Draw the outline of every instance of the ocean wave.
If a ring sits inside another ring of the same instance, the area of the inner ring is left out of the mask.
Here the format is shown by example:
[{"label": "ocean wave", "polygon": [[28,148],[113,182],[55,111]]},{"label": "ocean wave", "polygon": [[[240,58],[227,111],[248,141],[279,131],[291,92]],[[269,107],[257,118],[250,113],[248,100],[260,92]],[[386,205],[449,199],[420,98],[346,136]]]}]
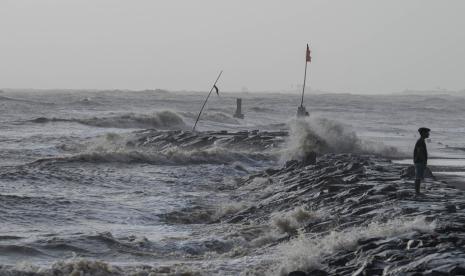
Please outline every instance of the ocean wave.
[{"label": "ocean wave", "polygon": [[81,119],[75,118],[68,119],[60,118],[51,118],[41,117],[31,120],[31,122],[36,123],[63,122],[73,122],[91,126],[109,128],[159,128],[163,129],[178,128],[185,128],[185,123],[182,117],[174,111],[164,110],[155,113],[151,115],[137,114],[131,113],[122,115],[106,117],[97,117]]},{"label": "ocean wave", "polygon": [[254,106],[256,107],[251,107],[250,110],[255,112],[262,113],[268,113],[275,112],[277,111],[273,109],[268,107],[264,107]]},{"label": "ocean wave", "polygon": [[373,222],[366,226],[349,228],[343,231],[332,231],[324,237],[312,237],[309,235],[302,234],[288,243],[281,245],[280,250],[284,259],[279,270],[276,274],[285,275],[292,271],[298,270],[309,271],[322,268],[322,264],[324,261],[324,257],[336,252],[343,250],[354,250],[359,240],[368,240],[372,238],[381,238],[386,239],[413,231],[424,232],[431,232],[436,228],[436,223],[426,221],[424,217],[418,217],[414,219],[393,219],[386,222]]},{"label": "ocean wave", "polygon": [[37,249],[31,247],[20,245],[0,245],[0,255],[7,255],[12,256],[10,255],[27,256],[31,257],[33,256],[48,255],[43,252]]},{"label": "ocean wave", "polygon": [[9,97],[5,96],[0,96],[0,102],[10,102],[25,103],[34,104],[51,105],[56,105],[53,103],[43,102],[30,100],[14,98]]},{"label": "ocean wave", "polygon": [[14,206],[20,207],[23,206],[28,205],[47,206],[45,205],[54,206],[68,206],[73,203],[69,199],[63,198],[50,198],[38,196],[30,196],[8,195],[0,194],[0,204],[4,209],[11,208]]},{"label": "ocean wave", "polygon": [[152,151],[149,149],[123,149],[111,151],[87,152],[69,156],[49,158],[39,159],[31,164],[37,164],[47,162],[61,162],[68,163],[72,162],[95,163],[124,163],[128,164],[135,163],[143,163],[155,165],[179,165],[202,164],[230,164],[237,161],[245,163],[254,163],[260,160],[270,160],[272,157],[258,153],[254,153],[231,151],[221,147],[217,147],[206,149],[185,150],[177,147],[173,147],[159,151]]},{"label": "ocean wave", "polygon": [[[236,170],[244,170],[244,167],[238,166],[239,162],[243,164],[255,164],[258,162],[263,162],[276,160],[276,156],[272,152],[267,153],[260,150],[254,150],[250,148],[235,147],[225,142],[221,143],[212,136],[199,136],[200,134],[175,131],[170,131],[166,132],[157,132],[153,133],[137,132],[122,135],[110,133],[92,140],[80,146],[80,151],[74,154],[37,160],[30,164],[42,164],[46,162],[55,162],[68,163],[72,162],[95,163],[144,163],[156,165],[179,165],[202,164],[235,164]],[[246,142],[253,142],[256,140],[247,140],[245,135]],[[230,140],[235,143],[239,143],[234,139]],[[264,143],[270,143],[267,139]],[[228,139],[232,138],[227,136]]]},{"label": "ocean wave", "polygon": [[100,106],[103,104],[97,101],[96,101],[89,97],[86,97],[79,100],[72,102],[71,101],[71,105],[91,106]]},{"label": "ocean wave", "polygon": [[301,206],[293,209],[293,210],[286,212],[279,212],[271,214],[272,225],[276,227],[280,232],[285,233],[291,234],[296,233],[298,229],[303,227],[307,225],[312,222],[318,221],[322,214],[315,211],[309,210],[305,206]]},{"label": "ocean wave", "polygon": [[312,118],[308,119],[297,119],[290,122],[290,128],[289,137],[282,153],[282,157],[283,161],[292,160],[302,160],[312,152],[319,154],[334,153],[347,153],[370,154],[374,154],[385,157],[398,157],[402,155],[396,148],[379,143],[367,142],[360,139],[355,132],[345,127],[340,123],[336,121],[323,118]]},{"label": "ocean wave", "polygon": [[[200,120],[209,121],[219,123],[229,124],[238,125],[240,124],[240,121],[232,117],[232,115],[222,112],[218,112],[206,111],[208,112],[203,112],[200,118]],[[183,112],[182,114],[186,117],[192,118],[193,119],[197,118],[198,114],[197,113],[189,112]]]},{"label": "ocean wave", "polygon": [[4,265],[0,266],[0,275],[16,276],[29,275],[33,276],[82,275],[113,276],[140,275],[140,276],[163,275],[191,275],[193,276],[208,275],[204,270],[192,268],[192,264],[174,264],[162,266],[141,265],[127,266],[120,266],[103,261],[97,260],[93,260],[82,258],[73,257],[65,260],[58,261],[47,267],[35,265],[27,262],[22,262],[14,266],[10,266]]},{"label": "ocean wave", "polygon": [[14,266],[0,266],[0,275],[25,275],[44,276],[67,275],[88,275],[111,276],[121,276],[125,274],[121,268],[102,261],[97,261],[84,259],[72,258],[67,260],[55,262],[50,268],[34,265],[26,262],[22,262]]},{"label": "ocean wave", "polygon": [[249,204],[242,202],[227,202],[213,208],[209,208],[204,206],[197,206],[199,205],[192,206],[160,215],[160,216],[166,223],[175,224],[204,224],[208,223],[219,222],[221,219],[223,217],[232,215],[249,207]]}]

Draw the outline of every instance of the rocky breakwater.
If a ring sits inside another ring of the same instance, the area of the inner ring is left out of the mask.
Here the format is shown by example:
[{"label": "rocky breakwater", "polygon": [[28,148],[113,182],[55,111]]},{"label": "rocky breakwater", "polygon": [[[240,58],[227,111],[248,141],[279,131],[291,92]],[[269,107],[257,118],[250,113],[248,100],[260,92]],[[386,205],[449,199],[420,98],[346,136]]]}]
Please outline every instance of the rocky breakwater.
[{"label": "rocky breakwater", "polygon": [[269,262],[253,270],[255,274],[264,275],[431,275],[465,275],[465,197],[464,193],[440,181],[428,179],[422,195],[415,197],[412,180],[401,173],[406,167],[394,164],[389,160],[367,155],[347,154],[327,154],[317,158],[316,163],[308,165],[297,161],[289,161],[282,169],[270,169],[250,177],[238,185],[234,196],[236,201],[255,202],[252,206],[237,213],[223,217],[223,221],[233,224],[271,224],[280,234],[262,241],[273,256]]},{"label": "rocky breakwater", "polygon": [[201,132],[178,130],[169,131],[149,130],[136,132],[136,138],[129,142],[134,145],[162,149],[175,146],[184,149],[205,149],[214,146],[218,146],[231,149],[242,150],[265,150],[277,147],[284,143],[284,139],[289,133],[282,131],[276,131],[272,132],[255,130],[251,131],[240,131],[236,132],[220,131],[209,131]]}]

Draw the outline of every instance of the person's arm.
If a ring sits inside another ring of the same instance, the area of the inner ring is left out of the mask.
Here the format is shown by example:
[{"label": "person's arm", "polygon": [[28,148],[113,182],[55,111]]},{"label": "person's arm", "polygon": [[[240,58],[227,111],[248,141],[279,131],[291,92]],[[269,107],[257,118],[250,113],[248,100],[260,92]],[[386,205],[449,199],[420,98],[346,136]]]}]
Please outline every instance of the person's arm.
[{"label": "person's arm", "polygon": [[424,141],[422,141],[418,148],[418,157],[420,163],[426,164],[427,162],[427,160],[426,145]]},{"label": "person's arm", "polygon": [[428,154],[426,144],[425,142],[424,147],[424,154],[425,162],[424,162],[426,166],[428,158]]},{"label": "person's arm", "polygon": [[420,149],[418,141],[417,141],[415,145],[414,150],[413,157],[414,163],[419,163],[419,157],[421,153],[420,154]]}]

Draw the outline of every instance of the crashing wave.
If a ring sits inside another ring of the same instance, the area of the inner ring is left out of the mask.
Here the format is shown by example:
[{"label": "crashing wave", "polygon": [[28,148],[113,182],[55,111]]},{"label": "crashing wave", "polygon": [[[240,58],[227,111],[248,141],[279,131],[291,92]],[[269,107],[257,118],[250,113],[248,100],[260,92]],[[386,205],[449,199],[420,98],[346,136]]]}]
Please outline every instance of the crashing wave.
[{"label": "crashing wave", "polygon": [[[176,131],[148,131],[124,136],[112,133],[88,142],[79,153],[67,156],[46,158],[35,161],[36,164],[47,162],[64,162],[107,163],[144,163],[158,165],[216,164],[231,164],[238,162],[247,164],[275,160],[275,156],[261,151],[248,146],[260,141],[261,137],[266,140],[270,137],[265,134],[249,136],[247,132],[241,136],[229,136],[221,137],[222,133],[215,135],[206,135],[199,133]],[[272,146],[272,141],[267,140],[256,146],[260,149],[267,145]],[[237,169],[244,171],[242,166]]]},{"label": "crashing wave", "polygon": [[289,160],[302,160],[312,152],[319,154],[332,153],[347,153],[374,154],[386,157],[399,157],[400,153],[395,147],[386,146],[386,145],[367,142],[360,139],[357,134],[336,121],[323,118],[312,118],[310,119],[298,119],[290,122],[290,129],[289,138],[285,147],[282,153],[282,158],[284,161]]},{"label": "crashing wave", "polygon": [[296,238],[287,243],[282,244],[280,250],[284,259],[277,274],[286,275],[290,272],[295,270],[306,271],[311,271],[315,269],[324,269],[323,263],[326,256],[345,250],[353,250],[357,248],[359,241],[377,238],[386,239],[414,231],[422,233],[432,232],[436,227],[436,223],[426,221],[424,217],[418,217],[414,219],[393,219],[386,222],[372,222],[366,226],[354,227],[340,231],[332,231],[328,234],[322,237],[313,237],[302,233]]},{"label": "crashing wave", "polygon": [[38,123],[61,122],[73,122],[91,126],[109,128],[159,128],[163,129],[178,128],[185,128],[185,123],[183,119],[180,115],[172,111],[166,110],[157,112],[151,115],[136,114],[132,113],[117,116],[103,117],[97,117],[82,119],[73,118],[71,119],[38,117],[30,122]]},{"label": "crashing wave", "polygon": [[131,266],[120,266],[109,263],[109,262],[74,257],[62,261],[58,261],[54,263],[49,267],[38,266],[25,262],[20,263],[14,266],[0,266],[0,275],[17,276],[29,275],[34,276],[51,276],[80,275],[113,276],[139,275],[143,276],[160,275],[190,275],[194,276],[207,275],[204,270],[192,268],[192,265],[186,264],[174,264],[162,266],[139,265]]},{"label": "crashing wave", "polygon": [[36,163],[48,162],[52,161],[57,162],[67,162],[104,163],[144,163],[156,165],[178,165],[201,164],[229,164],[239,160],[245,163],[252,163],[258,160],[268,159],[270,158],[260,154],[254,154],[237,152],[218,147],[205,150],[185,150],[177,148],[171,148],[158,152],[147,152],[142,149],[138,150],[133,150],[129,149],[125,150],[93,152],[83,153],[67,157],[47,158],[36,161]]}]

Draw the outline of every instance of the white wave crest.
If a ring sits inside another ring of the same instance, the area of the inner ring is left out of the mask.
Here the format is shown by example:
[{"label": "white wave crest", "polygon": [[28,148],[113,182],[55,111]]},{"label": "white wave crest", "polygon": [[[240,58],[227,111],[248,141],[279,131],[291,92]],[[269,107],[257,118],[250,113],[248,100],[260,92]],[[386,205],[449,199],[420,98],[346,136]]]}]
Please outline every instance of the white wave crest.
[{"label": "white wave crest", "polygon": [[340,250],[353,250],[359,240],[377,237],[387,238],[414,231],[423,232],[432,232],[436,227],[436,222],[427,222],[424,217],[418,217],[414,219],[394,219],[385,223],[373,222],[364,227],[355,227],[342,231],[331,231],[328,235],[321,237],[312,237],[308,235],[302,234],[288,243],[281,246],[280,249],[282,255],[283,261],[280,266],[273,274],[286,275],[291,271],[298,270],[306,271],[317,268],[320,268],[325,256],[336,252]]},{"label": "white wave crest", "polygon": [[96,117],[83,119],[79,118],[64,119],[62,118],[50,118],[40,117],[30,121],[32,122],[37,123],[62,122],[72,122],[90,126],[109,128],[149,128],[172,129],[184,128],[186,126],[182,117],[176,112],[168,110],[162,110],[154,113],[150,115],[146,114],[139,114],[131,113],[120,115],[105,117]]},{"label": "white wave crest", "polygon": [[319,219],[321,215],[315,211],[309,210],[302,206],[300,206],[288,212],[282,213],[275,213],[271,215],[272,225],[276,227],[280,232],[287,233],[294,233],[300,228],[305,226],[311,222]]},{"label": "white wave crest", "polygon": [[185,124],[181,116],[175,112],[167,110],[156,112],[151,115],[136,114],[132,113],[123,115],[108,117],[96,117],[88,119],[81,119],[75,121],[87,125],[101,127],[129,128],[167,128],[185,126]]},{"label": "white wave crest", "polygon": [[102,137],[87,144],[84,148],[81,153],[64,157],[38,160],[37,162],[49,161],[70,162],[107,163],[144,163],[160,165],[177,165],[200,164],[230,164],[238,161],[251,164],[257,161],[269,159],[270,157],[263,154],[246,151],[236,151],[215,145],[207,148],[185,149],[175,146],[160,149],[153,147],[136,146],[129,142],[133,139],[129,136],[124,136],[112,133],[110,133]]},{"label": "white wave crest", "polygon": [[387,157],[393,157],[399,154],[396,148],[380,144],[368,143],[362,140],[351,130],[346,128],[340,122],[322,118],[312,118],[308,119],[297,119],[290,122],[290,130],[288,139],[285,147],[281,155],[282,161],[291,160],[303,160],[309,153],[313,152],[321,154],[328,153],[364,153],[381,155]]}]

